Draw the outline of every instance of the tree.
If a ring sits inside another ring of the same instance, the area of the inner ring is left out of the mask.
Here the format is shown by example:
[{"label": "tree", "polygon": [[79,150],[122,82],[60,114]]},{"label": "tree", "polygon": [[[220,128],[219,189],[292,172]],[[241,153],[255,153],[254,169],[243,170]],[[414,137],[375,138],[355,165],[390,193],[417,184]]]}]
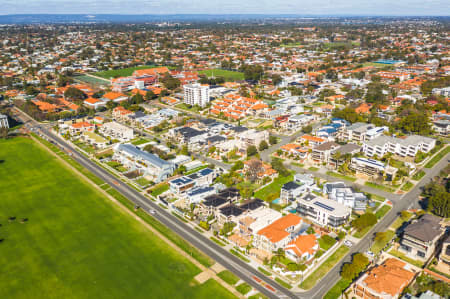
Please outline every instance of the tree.
[{"label": "tree", "polygon": [[259,145],[259,151],[264,151],[262,150],[268,149],[269,146],[268,145],[266,141],[264,140],[262,140]]},{"label": "tree", "polygon": [[256,146],[252,145],[251,145],[247,147],[247,156],[250,157],[256,155],[258,152]]},{"label": "tree", "polygon": [[310,125],[306,125],[308,126],[304,126],[302,129],[302,132],[307,133],[311,133],[312,131],[312,126]]},{"label": "tree", "polygon": [[78,89],[73,87],[69,87],[64,93],[64,96],[73,100],[84,100],[86,97],[85,93],[82,91]]},{"label": "tree", "polygon": [[235,172],[233,171],[239,170],[244,168],[244,163],[241,161],[236,161],[234,165],[231,167],[230,171]]},{"label": "tree", "polygon": [[152,100],[156,98],[157,97],[153,91],[152,90],[148,90],[145,95],[145,100]]},{"label": "tree", "polygon": [[352,262],[344,264],[342,268],[341,273],[342,278],[347,280],[352,281],[364,270],[369,263],[368,259],[364,254],[360,253],[356,253],[352,258]]},{"label": "tree", "polygon": [[247,166],[248,166],[246,174],[250,181],[253,183],[258,179],[258,175],[263,171],[262,162],[260,159],[257,159],[255,158],[248,161]]},{"label": "tree", "polygon": [[281,159],[276,158],[272,158],[271,164],[272,168],[278,172],[280,176],[281,176],[285,177],[290,175],[290,174],[289,170],[285,167]]},{"label": "tree", "polygon": [[278,141],[276,136],[270,135],[269,138],[269,143],[272,145],[277,144]]},{"label": "tree", "polygon": [[368,212],[360,216],[356,219],[352,221],[352,226],[358,230],[359,231],[363,230],[365,228],[373,225],[377,223],[377,217],[372,213]]},{"label": "tree", "polygon": [[5,127],[1,127],[0,130],[0,138],[7,138],[9,130],[9,129]]}]

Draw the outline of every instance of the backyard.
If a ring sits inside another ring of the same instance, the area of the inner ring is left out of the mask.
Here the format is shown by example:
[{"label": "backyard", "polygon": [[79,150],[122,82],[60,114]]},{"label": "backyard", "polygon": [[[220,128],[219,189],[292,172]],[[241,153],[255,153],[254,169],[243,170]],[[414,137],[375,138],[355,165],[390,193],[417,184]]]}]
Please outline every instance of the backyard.
[{"label": "backyard", "polygon": [[[0,280],[0,297],[5,298],[116,298],[121,297],[148,298],[149,294],[156,298],[201,298],[210,297],[233,298],[232,294],[227,291],[214,280],[210,280],[200,286],[193,279],[201,270],[179,254],[172,248],[111,202],[101,193],[73,173],[66,167],[31,140],[26,138],[16,138],[0,142],[0,155],[3,161],[0,165],[0,176],[6,179],[0,180],[0,218],[2,237],[0,263],[8,278]],[[6,221],[10,217],[18,217],[13,221]],[[21,224],[23,218],[29,219]]]}]

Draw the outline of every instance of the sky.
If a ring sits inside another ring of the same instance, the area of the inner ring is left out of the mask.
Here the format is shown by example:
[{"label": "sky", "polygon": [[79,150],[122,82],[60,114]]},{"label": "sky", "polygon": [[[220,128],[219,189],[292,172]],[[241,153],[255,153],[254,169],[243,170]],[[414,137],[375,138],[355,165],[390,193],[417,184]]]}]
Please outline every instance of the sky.
[{"label": "sky", "polygon": [[288,14],[311,15],[394,15],[399,16],[418,15],[429,15],[448,16],[450,11],[450,0],[128,0],[4,0],[0,0],[0,14]]}]

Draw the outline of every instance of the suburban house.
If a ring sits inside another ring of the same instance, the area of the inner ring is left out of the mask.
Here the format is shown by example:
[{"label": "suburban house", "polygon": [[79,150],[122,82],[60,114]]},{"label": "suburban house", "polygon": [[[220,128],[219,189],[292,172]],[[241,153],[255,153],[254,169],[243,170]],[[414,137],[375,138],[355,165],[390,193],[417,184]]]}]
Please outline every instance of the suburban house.
[{"label": "suburban house", "polygon": [[426,214],[409,224],[404,230],[400,242],[399,251],[414,259],[424,260],[428,260],[432,255],[435,252],[438,241],[444,233],[444,229],[441,225],[442,218],[430,214]]},{"label": "suburban house", "polygon": [[133,129],[116,122],[111,122],[103,124],[99,129],[99,132],[104,136],[110,137],[112,139],[116,139],[122,142],[130,141],[130,140],[134,138],[134,133]]},{"label": "suburban house", "polygon": [[298,230],[301,226],[303,222],[302,218],[294,214],[289,213],[289,214],[273,222],[257,232],[254,236],[253,244],[256,248],[264,250],[268,252],[272,252],[277,250],[277,249],[286,247],[288,243],[295,239]]},{"label": "suburban house", "polygon": [[450,235],[444,239],[442,243],[442,247],[441,251],[439,255],[439,262],[444,264],[445,265],[446,265],[448,270],[446,274],[450,276]]},{"label": "suburban house", "polygon": [[215,174],[214,170],[209,168],[205,168],[200,170],[189,175],[179,177],[170,181],[169,182],[170,189],[172,193],[176,194],[180,194],[185,192],[191,188],[195,186],[209,186],[213,181]]},{"label": "suburban house", "polygon": [[259,131],[252,129],[251,130],[247,130],[237,135],[237,139],[245,143],[247,147],[253,145],[257,147],[258,147],[260,143],[264,140],[264,141],[268,142],[269,136],[269,132],[265,130],[263,131]]},{"label": "suburban house", "polygon": [[300,235],[290,242],[285,248],[286,257],[287,257],[297,263],[304,261],[308,261],[313,258],[315,254],[319,248],[317,237],[313,234],[304,234]]},{"label": "suburban house", "polygon": [[84,122],[80,122],[72,124],[69,127],[69,132],[71,136],[76,135],[82,133],[86,131],[94,131],[95,127],[95,125],[87,122],[82,121]]},{"label": "suburban house", "polygon": [[351,215],[351,208],[345,206],[335,201],[316,196],[309,193],[310,194],[306,194],[297,201],[297,212],[301,215],[310,219],[316,223],[322,226],[328,226],[337,227],[346,223]]},{"label": "suburban house", "polygon": [[227,222],[232,222],[237,224],[240,216],[245,215],[250,212],[265,207],[264,203],[261,199],[255,198],[243,202],[242,204],[238,205],[231,203],[227,205],[220,208],[216,214],[216,218],[219,225],[222,225]]},{"label": "suburban house", "polygon": [[348,187],[342,182],[330,182],[324,184],[323,189],[323,194],[327,195],[328,199],[335,201],[343,205],[351,208],[355,210],[364,211],[366,210],[368,199],[362,192],[356,192],[352,187]]},{"label": "suburban house", "polygon": [[214,187],[202,186],[196,186],[187,191],[184,195],[189,204],[193,204],[192,203],[196,204],[202,201],[207,197],[216,193],[216,191]]},{"label": "suburban house", "polygon": [[391,167],[393,166],[386,165],[382,162],[377,160],[364,158],[358,158],[352,158],[350,163],[349,168],[357,172],[370,176],[377,176],[386,175],[386,181],[390,181],[394,178],[398,168]]},{"label": "suburban house", "polygon": [[308,189],[306,184],[298,183],[294,181],[290,181],[292,182],[285,183],[282,187],[280,193],[280,203],[278,204],[286,204],[292,201],[293,201],[304,192]]},{"label": "suburban house", "polygon": [[175,169],[175,166],[171,163],[161,159],[157,156],[153,154],[143,151],[131,144],[117,144],[113,147],[114,151],[113,159],[118,161],[126,167],[132,170],[136,170],[140,172],[145,176],[149,176],[153,177],[155,182],[160,182],[170,177]]},{"label": "suburban house", "polygon": [[122,93],[118,92],[108,92],[104,94],[101,99],[102,101],[107,102],[112,101],[116,103],[119,103],[123,101],[128,100],[128,96]]},{"label": "suburban house", "polygon": [[238,222],[238,229],[240,234],[244,237],[250,237],[255,235],[258,231],[282,217],[282,214],[279,212],[270,208],[265,208],[256,210],[249,213],[243,217],[240,218]]},{"label": "suburban house", "polygon": [[351,296],[362,299],[369,298],[377,298],[390,299],[399,298],[403,290],[413,279],[416,273],[404,262],[393,258],[389,258],[380,265],[376,266],[365,273],[353,284],[351,288],[352,292]]},{"label": "suburban house", "polygon": [[105,107],[106,105],[107,104],[103,101],[102,100],[90,97],[90,98],[85,99],[83,103],[85,106],[91,109],[95,109],[96,110],[100,108],[101,107]]}]

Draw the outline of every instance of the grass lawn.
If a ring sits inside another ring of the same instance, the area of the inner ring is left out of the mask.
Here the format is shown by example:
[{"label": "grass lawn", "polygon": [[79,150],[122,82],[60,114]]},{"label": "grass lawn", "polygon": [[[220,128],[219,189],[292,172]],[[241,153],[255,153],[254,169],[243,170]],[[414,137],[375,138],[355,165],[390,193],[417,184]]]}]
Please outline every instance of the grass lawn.
[{"label": "grass lawn", "polygon": [[254,295],[248,297],[248,299],[267,299],[269,298],[264,295],[260,293],[258,293]]},{"label": "grass lawn", "polygon": [[414,185],[414,184],[409,181],[407,181],[401,188],[402,191],[407,191],[411,190]]},{"label": "grass lawn", "polygon": [[184,172],[184,175],[188,175],[196,172],[200,170],[204,169],[208,167],[208,165],[203,165],[201,166],[200,166],[196,168],[186,172],[185,174]]},{"label": "grass lawn", "polygon": [[[38,146],[31,140],[24,138],[17,138],[0,142],[0,155],[4,161],[0,166],[0,218],[4,241],[1,245],[0,263],[8,278],[0,281],[0,298],[148,298],[150,293],[155,298],[199,298],[212,297],[233,298],[231,294],[216,282],[211,280],[201,285],[191,283],[200,270],[122,210],[112,203],[101,194]],[[24,225],[17,220],[9,223],[5,220],[11,216],[30,219]]]},{"label": "grass lawn", "polygon": [[317,171],[320,169],[316,167],[309,167],[308,169],[312,171]]},{"label": "grass lawn", "polygon": [[304,166],[304,164],[296,162],[293,162],[290,164],[301,168],[305,167]]},{"label": "grass lawn", "polygon": [[271,273],[265,269],[261,267],[258,267],[258,270],[262,273],[267,276],[271,276]]},{"label": "grass lawn", "polygon": [[404,254],[394,249],[393,249],[388,253],[403,260],[411,264],[421,268],[424,264],[424,263],[418,260],[415,260],[405,256]]},{"label": "grass lawn", "polygon": [[394,189],[390,187],[374,183],[370,182],[365,182],[365,185],[370,187],[374,188],[388,192],[392,192],[391,193],[395,192],[395,189]]},{"label": "grass lawn", "polygon": [[349,248],[344,245],[342,245],[329,257],[312,273],[299,285],[299,287],[306,290],[312,288],[316,283],[320,279],[334,267],[338,261],[342,259],[349,250]]},{"label": "grass lawn", "polygon": [[369,226],[367,227],[366,227],[360,231],[356,231],[353,235],[353,237],[357,238],[361,238],[367,234],[367,232],[374,226]]},{"label": "grass lawn", "polygon": [[219,273],[218,272],[218,276],[227,283],[231,285],[235,285],[240,279],[234,274],[230,271],[229,270],[225,270]]},{"label": "grass lawn", "polygon": [[380,219],[384,217],[384,215],[392,208],[388,205],[385,205],[381,207],[375,214],[378,220],[379,219]]},{"label": "grass lawn", "polygon": [[450,152],[450,146],[447,146],[437,154],[429,161],[427,163],[425,166],[425,168],[431,168],[437,163],[446,155]]},{"label": "grass lawn", "polygon": [[285,177],[278,176],[280,177],[275,178],[273,182],[265,187],[255,192],[254,196],[263,200],[274,199],[278,197],[280,193],[281,189],[281,188],[284,184],[288,182],[293,181],[293,174],[290,175]]},{"label": "grass lawn", "polygon": [[109,70],[97,72],[93,74],[93,75],[104,78],[109,80],[111,77],[114,78],[126,76],[131,76],[132,74],[135,70],[156,68],[154,67],[156,66],[142,65],[144,66],[139,66],[127,68],[113,70]]},{"label": "grass lawn", "polygon": [[141,139],[138,139],[132,142],[132,144],[137,146],[140,145],[150,142],[150,140],[143,138],[139,138]]},{"label": "grass lawn", "polygon": [[426,173],[422,170],[420,170],[420,171],[413,175],[412,179],[415,180],[420,180],[425,174]]},{"label": "grass lawn", "polygon": [[242,283],[236,287],[236,290],[240,293],[244,295],[251,291],[252,289],[252,288],[249,284],[244,282],[245,283]]},{"label": "grass lawn", "polygon": [[330,171],[327,171],[326,174],[337,178],[343,179],[354,182],[354,181],[358,180],[354,177],[349,176],[334,172]]},{"label": "grass lawn", "polygon": [[150,184],[151,182],[146,179],[142,177],[138,179],[137,178],[136,183],[137,183],[142,186],[144,187]]},{"label": "grass lawn", "polygon": [[371,198],[372,199],[376,201],[383,202],[385,201],[385,198],[375,194],[370,194]]},{"label": "grass lawn", "polygon": [[282,286],[288,289],[290,289],[293,287],[290,284],[281,279],[277,277],[276,276],[275,281],[278,283]]},{"label": "grass lawn", "polygon": [[409,220],[411,218],[412,214],[408,212],[407,212],[409,216],[407,217],[409,218],[403,219],[403,218],[399,216],[390,227],[394,229],[395,230],[396,230],[400,227],[401,227],[404,222]]},{"label": "grass lawn", "polygon": [[346,289],[350,286],[351,282],[351,281],[342,278],[325,294],[324,299],[335,299],[340,297],[344,291]]},{"label": "grass lawn", "polygon": [[239,252],[234,249],[230,249],[230,253],[231,253],[245,262],[248,263],[251,261],[248,259],[243,255]]},{"label": "grass lawn", "polygon": [[327,235],[323,235],[322,237],[318,239],[319,244],[320,248],[326,251],[332,247],[337,241],[333,238]]},{"label": "grass lawn", "polygon": [[151,194],[152,196],[156,197],[169,189],[169,184],[165,183],[163,183],[152,189]]},{"label": "grass lawn", "polygon": [[218,77],[222,77],[226,79],[228,81],[235,81],[244,80],[244,75],[242,72],[225,70],[219,69],[209,69],[207,70],[203,70],[198,72],[199,74],[203,74],[207,76],[208,77],[213,77],[211,76]]},{"label": "grass lawn", "polygon": [[391,230],[387,230],[386,232],[386,236],[383,240],[377,241],[374,242],[370,249],[374,254],[378,254],[386,245],[395,235],[395,232]]}]

